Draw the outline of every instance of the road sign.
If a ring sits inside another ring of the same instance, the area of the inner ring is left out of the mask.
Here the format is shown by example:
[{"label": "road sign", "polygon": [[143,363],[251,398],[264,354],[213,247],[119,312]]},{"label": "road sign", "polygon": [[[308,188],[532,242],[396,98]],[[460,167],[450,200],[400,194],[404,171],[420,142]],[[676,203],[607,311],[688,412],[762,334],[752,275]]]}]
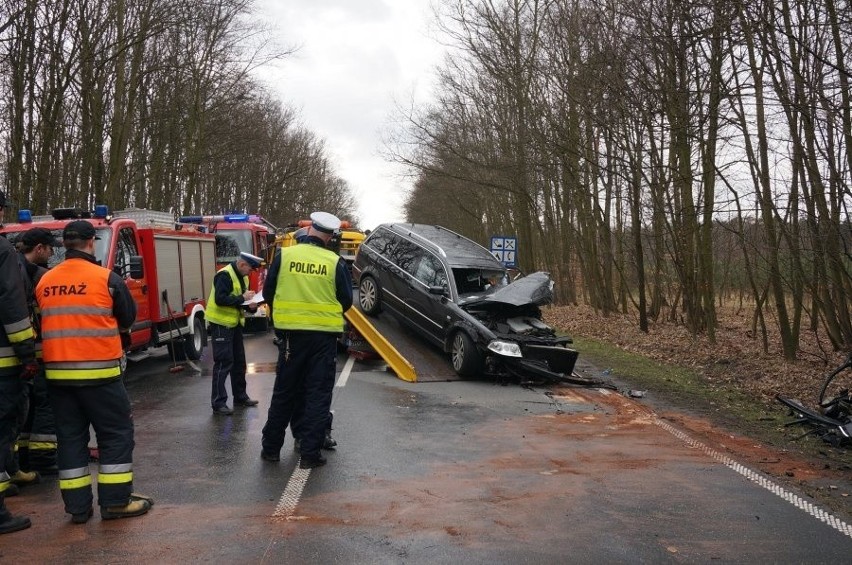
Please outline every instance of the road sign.
[{"label": "road sign", "polygon": [[504,236],[492,236],[491,241],[490,250],[492,254],[497,260],[502,262],[505,267],[515,267],[517,263],[516,250],[517,252],[517,238]]}]

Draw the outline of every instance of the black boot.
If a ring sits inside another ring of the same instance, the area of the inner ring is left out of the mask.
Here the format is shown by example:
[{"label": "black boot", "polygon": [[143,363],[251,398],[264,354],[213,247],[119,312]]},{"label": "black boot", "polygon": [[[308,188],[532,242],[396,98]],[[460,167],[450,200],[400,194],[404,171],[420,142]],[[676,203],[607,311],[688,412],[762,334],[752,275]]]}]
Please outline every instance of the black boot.
[{"label": "black boot", "polygon": [[6,519],[0,522],[0,534],[10,533],[28,528],[31,526],[31,522],[28,517],[8,515]]},{"label": "black boot", "polygon": [[332,450],[336,449],[337,445],[338,445],[335,439],[331,436],[331,429],[326,430],[322,448],[326,450]]}]

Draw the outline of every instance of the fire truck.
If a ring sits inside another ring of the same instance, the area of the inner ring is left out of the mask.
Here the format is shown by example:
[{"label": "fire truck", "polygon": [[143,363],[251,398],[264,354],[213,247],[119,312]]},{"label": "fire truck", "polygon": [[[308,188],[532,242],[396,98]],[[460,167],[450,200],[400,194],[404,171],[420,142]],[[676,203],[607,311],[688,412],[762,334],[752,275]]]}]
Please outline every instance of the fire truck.
[{"label": "fire truck", "polygon": [[[138,209],[111,212],[106,206],[96,206],[93,212],[69,208],[56,209],[49,216],[33,216],[29,210],[20,210],[17,223],[4,224],[0,233],[14,244],[25,231],[35,226],[47,228],[59,239],[66,224],[75,219],[87,219],[96,228],[95,255],[100,263],[123,277],[137,306],[137,317],[131,331],[131,338],[126,357],[134,362],[150,355],[147,349],[165,345],[176,359],[200,359],[207,342],[204,313],[206,301],[216,271],[215,256],[215,237],[196,226],[176,223],[172,213]],[[65,248],[56,246],[49,268],[64,259]]]},{"label": "fire truck", "polygon": [[[253,271],[249,276],[249,289],[258,293],[262,291],[267,269],[269,248],[274,244],[277,228],[258,214],[235,213],[222,215],[191,215],[178,218],[179,223],[199,225],[215,235],[216,246],[216,266],[217,270],[236,260],[241,252],[246,252],[267,260],[261,268]],[[268,307],[262,303],[255,313],[246,312],[245,332],[264,332],[270,328]]]}]

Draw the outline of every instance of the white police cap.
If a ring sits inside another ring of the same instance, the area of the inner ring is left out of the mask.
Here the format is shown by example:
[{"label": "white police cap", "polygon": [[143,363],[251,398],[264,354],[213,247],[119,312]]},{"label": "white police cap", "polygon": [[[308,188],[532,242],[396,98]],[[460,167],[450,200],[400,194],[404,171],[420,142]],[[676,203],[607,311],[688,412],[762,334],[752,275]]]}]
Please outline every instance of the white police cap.
[{"label": "white police cap", "polygon": [[332,234],[338,231],[341,225],[341,220],[332,214],[325,212],[315,212],[310,215],[312,223],[312,227],[322,232]]},{"label": "white police cap", "polygon": [[245,252],[240,252],[240,258],[246,262],[252,269],[256,269],[260,267],[263,263],[263,259],[252,254]]}]

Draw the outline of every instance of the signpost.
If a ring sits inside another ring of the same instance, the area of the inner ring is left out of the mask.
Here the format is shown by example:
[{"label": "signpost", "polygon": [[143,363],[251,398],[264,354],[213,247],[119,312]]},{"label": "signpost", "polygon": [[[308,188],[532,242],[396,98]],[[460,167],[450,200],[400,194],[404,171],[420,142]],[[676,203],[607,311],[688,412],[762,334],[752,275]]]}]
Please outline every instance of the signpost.
[{"label": "signpost", "polygon": [[498,261],[501,261],[505,267],[517,267],[517,258],[516,254],[517,248],[517,238],[506,236],[491,236],[490,251]]}]

